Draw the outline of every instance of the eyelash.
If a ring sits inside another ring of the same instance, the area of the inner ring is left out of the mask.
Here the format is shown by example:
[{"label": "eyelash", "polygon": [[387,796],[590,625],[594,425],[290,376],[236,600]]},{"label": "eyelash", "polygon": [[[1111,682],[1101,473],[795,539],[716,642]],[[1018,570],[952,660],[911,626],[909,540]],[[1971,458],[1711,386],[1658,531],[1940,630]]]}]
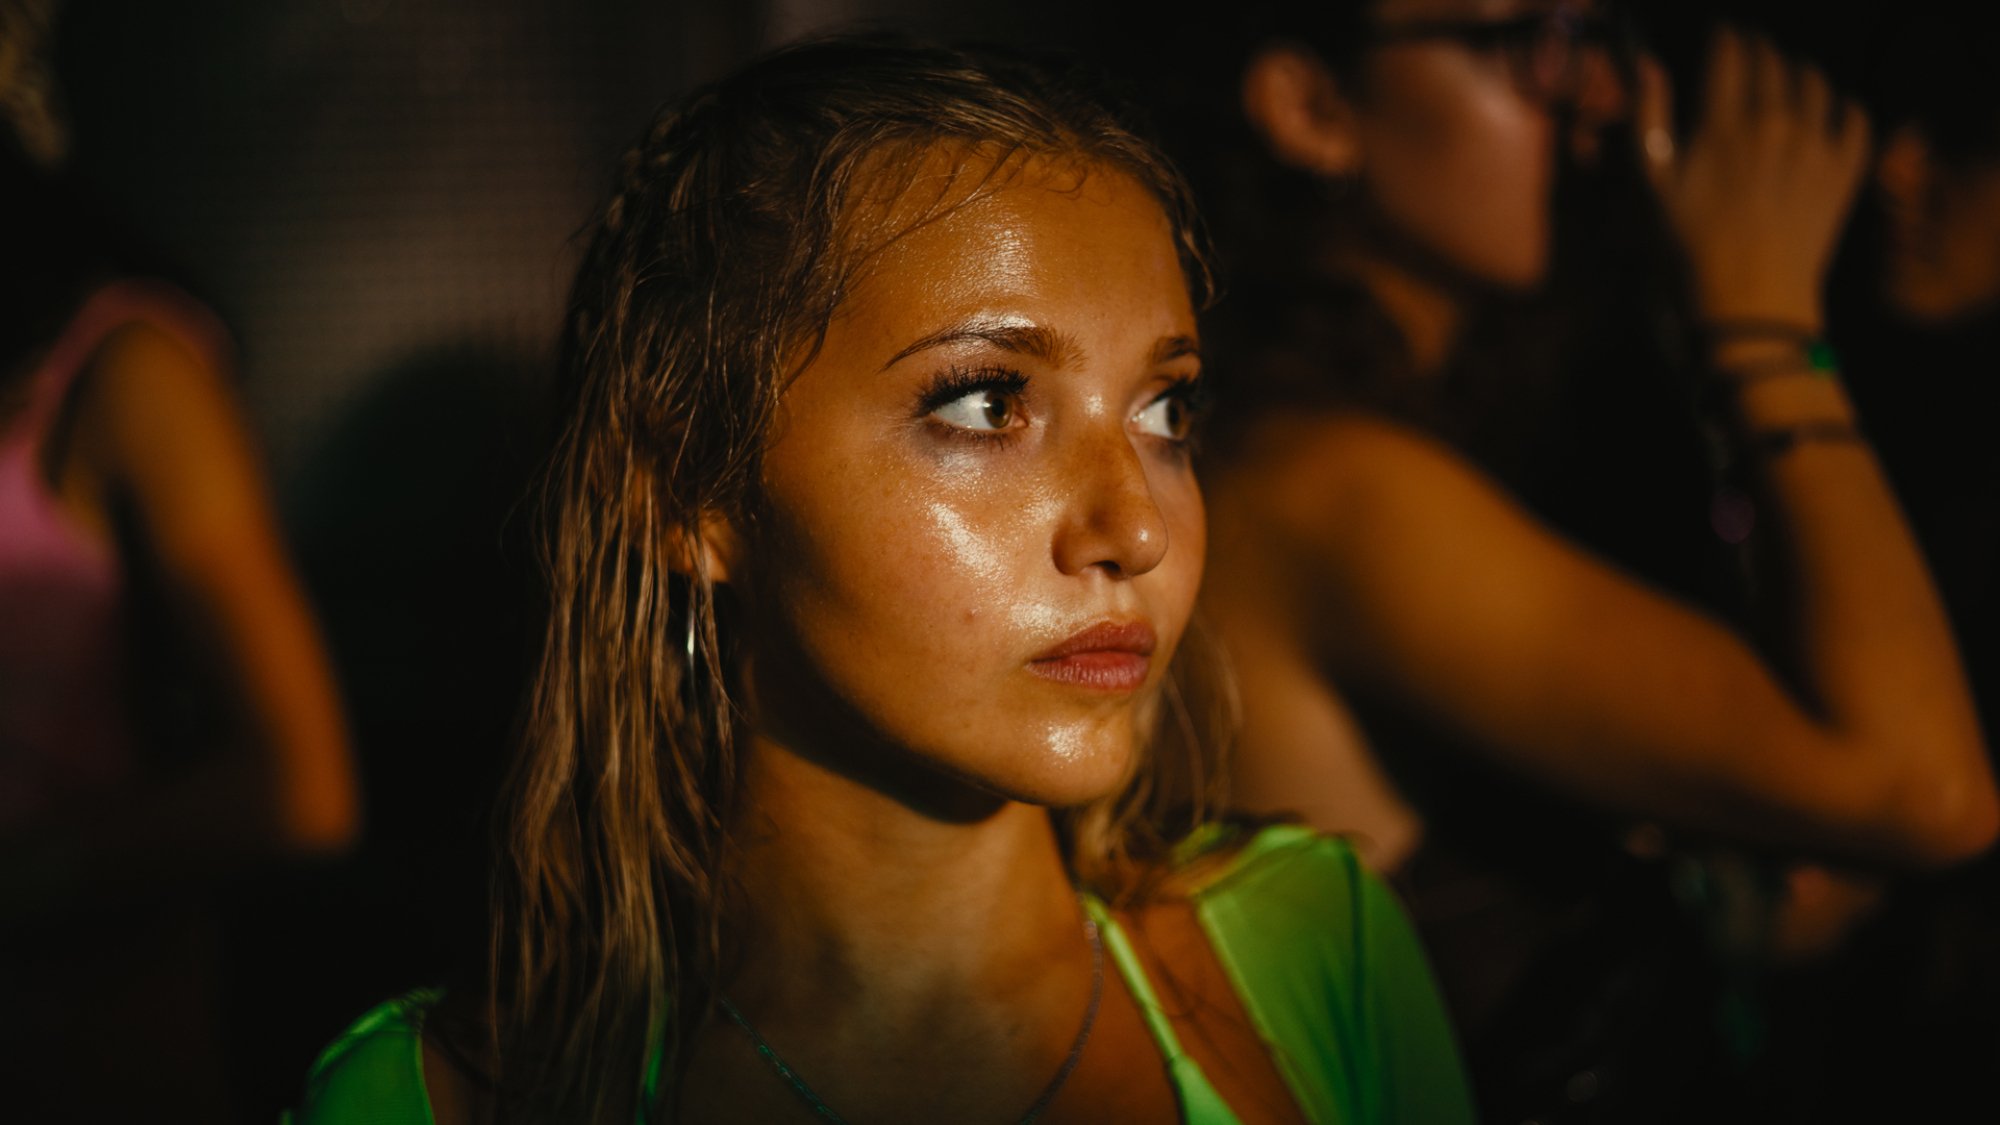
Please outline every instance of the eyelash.
[{"label": "eyelash", "polygon": [[1212,400],[1211,385],[1207,379],[1200,375],[1176,377],[1169,386],[1149,401],[1143,409],[1148,409],[1163,400],[1178,400],[1186,415],[1185,433],[1179,438],[1162,438],[1158,439],[1166,442],[1181,456],[1190,456],[1198,450],[1204,423]]},{"label": "eyelash", "polygon": [[975,391],[993,391],[1018,398],[1027,388],[1030,380],[1018,370],[1002,367],[989,367],[970,369],[954,366],[937,373],[921,395],[916,413],[919,418],[926,417],[945,405]]},{"label": "eyelash", "polygon": [[[1018,399],[1029,387],[1029,379],[1018,370],[997,366],[974,368],[952,366],[937,373],[919,397],[915,417],[920,420],[927,419],[942,407],[976,391],[988,391]],[[1175,378],[1167,388],[1146,403],[1148,407],[1162,399],[1178,398],[1191,416],[1188,436],[1173,443],[1188,449],[1195,445],[1212,400],[1210,381],[1199,375]],[[1007,442],[1017,437],[1017,431],[980,432],[940,424],[951,436],[977,442]]]},{"label": "eyelash", "polygon": [[1199,431],[1200,424],[1206,417],[1213,401],[1212,386],[1209,380],[1201,374],[1175,378],[1170,386],[1155,398],[1178,398],[1190,415],[1190,438]]},{"label": "eyelash", "polygon": [[954,440],[1005,445],[1020,435],[1016,429],[988,432],[965,429],[935,420],[931,416],[941,408],[974,392],[987,391],[1018,400],[1029,387],[1029,379],[1019,370],[997,366],[970,368],[952,366],[936,374],[919,398],[916,415],[919,420],[930,422],[934,430]]}]

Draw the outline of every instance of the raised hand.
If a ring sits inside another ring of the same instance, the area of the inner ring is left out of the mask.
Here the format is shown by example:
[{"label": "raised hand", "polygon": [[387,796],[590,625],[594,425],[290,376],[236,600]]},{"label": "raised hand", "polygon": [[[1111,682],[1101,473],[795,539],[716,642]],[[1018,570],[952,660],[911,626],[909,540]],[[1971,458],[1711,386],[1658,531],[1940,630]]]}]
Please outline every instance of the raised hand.
[{"label": "raised hand", "polygon": [[1637,122],[1643,164],[1689,258],[1701,311],[1710,321],[1775,320],[1815,334],[1822,324],[1820,285],[1865,167],[1870,129],[1863,111],[1834,92],[1818,69],[1785,58],[1767,42],[1725,29],[1712,47],[1701,128],[1683,144],[1676,143],[1668,78],[1654,59],[1643,60]]}]

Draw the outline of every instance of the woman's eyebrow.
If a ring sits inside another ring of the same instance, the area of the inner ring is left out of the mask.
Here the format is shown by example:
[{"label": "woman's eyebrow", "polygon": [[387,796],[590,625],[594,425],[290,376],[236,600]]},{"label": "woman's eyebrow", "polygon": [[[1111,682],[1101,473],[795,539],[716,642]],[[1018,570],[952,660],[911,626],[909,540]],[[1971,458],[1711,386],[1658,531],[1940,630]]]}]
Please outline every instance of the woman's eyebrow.
[{"label": "woman's eyebrow", "polygon": [[1202,358],[1198,340],[1191,336],[1181,335],[1163,338],[1155,344],[1151,358],[1152,364],[1162,364],[1187,356]]},{"label": "woman's eyebrow", "polygon": [[1061,331],[1015,318],[991,319],[974,318],[945,328],[925,336],[899,351],[883,367],[884,371],[911,356],[930,349],[966,341],[979,341],[1035,359],[1054,367],[1064,367],[1081,361],[1083,353],[1073,338]]}]

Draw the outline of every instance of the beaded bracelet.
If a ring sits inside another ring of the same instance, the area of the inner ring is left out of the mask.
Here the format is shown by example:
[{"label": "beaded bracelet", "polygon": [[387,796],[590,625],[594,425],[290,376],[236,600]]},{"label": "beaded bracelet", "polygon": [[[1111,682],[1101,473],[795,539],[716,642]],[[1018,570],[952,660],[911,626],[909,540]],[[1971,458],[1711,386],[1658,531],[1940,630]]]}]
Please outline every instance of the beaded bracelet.
[{"label": "beaded bracelet", "polygon": [[1778,339],[1792,341],[1804,346],[1822,341],[1822,334],[1817,328],[1800,323],[1775,319],[1735,318],[1707,322],[1699,327],[1711,345],[1739,339]]},{"label": "beaded bracelet", "polygon": [[1827,419],[1801,423],[1780,429],[1760,432],[1750,436],[1746,443],[1753,450],[1766,456],[1776,457],[1808,442],[1858,444],[1866,442],[1864,436],[1852,421]]},{"label": "beaded bracelet", "polygon": [[1794,374],[1807,375],[1823,379],[1836,379],[1840,368],[1840,359],[1831,344],[1821,338],[1814,336],[1797,339],[1798,354],[1749,364],[1733,364],[1715,369],[1715,373],[1727,384],[1733,388],[1777,376]]}]

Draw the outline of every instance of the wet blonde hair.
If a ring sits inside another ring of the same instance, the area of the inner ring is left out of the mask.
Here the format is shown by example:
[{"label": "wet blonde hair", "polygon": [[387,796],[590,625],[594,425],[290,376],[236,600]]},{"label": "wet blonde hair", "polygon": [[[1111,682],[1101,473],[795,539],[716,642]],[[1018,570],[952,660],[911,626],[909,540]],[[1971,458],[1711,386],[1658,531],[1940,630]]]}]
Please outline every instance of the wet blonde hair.
[{"label": "wet blonde hair", "polygon": [[[1028,155],[1052,155],[1127,174],[1152,192],[1168,216],[1195,299],[1207,303],[1210,275],[1187,190],[1176,172],[1084,83],[1005,57],[881,40],[813,41],[768,55],[666,110],[629,154],[575,281],[564,342],[561,431],[542,495],[541,546],[551,605],[522,744],[504,802],[488,1025],[501,1116],[552,1120],[630,1120],[647,1065],[664,1058],[666,1099],[686,1034],[706,1009],[718,974],[726,909],[721,873],[739,782],[738,748],[717,590],[701,570],[703,516],[741,512],[752,501],[773,410],[790,377],[808,363],[860,262],[871,250],[842,221],[863,179],[870,193],[941,146],[979,154],[961,167],[996,181]],[[1075,877],[1115,900],[1144,895],[1175,843],[1203,820],[1220,777],[1206,705],[1169,690],[1160,736],[1114,795],[1055,817]]]}]

